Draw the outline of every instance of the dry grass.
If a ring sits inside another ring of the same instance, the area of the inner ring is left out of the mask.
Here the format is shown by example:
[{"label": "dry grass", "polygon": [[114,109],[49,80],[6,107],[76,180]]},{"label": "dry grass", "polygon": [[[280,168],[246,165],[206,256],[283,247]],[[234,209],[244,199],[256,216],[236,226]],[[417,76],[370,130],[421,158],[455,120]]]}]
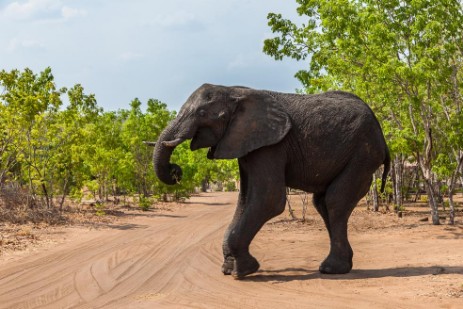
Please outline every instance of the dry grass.
[{"label": "dry grass", "polygon": [[[400,214],[394,211],[392,205],[389,205],[388,211],[386,205],[381,205],[379,211],[368,210],[366,200],[362,199],[354,210],[349,220],[349,229],[363,231],[378,229],[394,228],[408,226],[427,226],[431,224],[430,208],[426,202],[409,203],[405,203]],[[296,194],[290,195],[290,201],[293,213],[290,214],[287,207],[283,216],[276,217],[272,222],[281,226],[281,228],[289,227],[295,224],[304,228],[304,226],[308,229],[324,229],[324,224],[322,218],[317,212],[312,204],[312,198],[310,193],[306,201],[301,198]],[[456,202],[455,217],[455,225],[460,227],[463,223],[463,196],[459,194],[454,197]],[[448,224],[449,218],[449,208],[443,209],[439,207],[440,224],[444,225]]]},{"label": "dry grass", "polygon": [[36,228],[32,225],[20,225],[8,224],[2,223],[4,224],[0,224],[0,232],[1,230],[0,239],[0,252],[8,250],[21,250],[27,247],[32,243],[36,243],[39,239],[35,231]]},{"label": "dry grass", "polygon": [[[91,200],[80,203],[73,202],[72,200],[66,200],[65,205],[61,211],[56,207],[48,209],[37,201],[32,208],[27,206],[27,198],[23,197],[21,192],[16,192],[16,196],[11,190],[7,192],[3,191],[0,192],[0,255],[5,252],[10,251],[18,251],[46,242],[48,232],[65,227],[78,226],[94,229],[106,228],[113,223],[130,215],[143,213],[137,203],[136,199],[128,199],[121,203],[117,201],[108,201],[104,203],[97,203]],[[157,210],[166,211],[172,206],[167,205],[173,203],[158,203],[155,208],[153,204],[150,210]]]}]

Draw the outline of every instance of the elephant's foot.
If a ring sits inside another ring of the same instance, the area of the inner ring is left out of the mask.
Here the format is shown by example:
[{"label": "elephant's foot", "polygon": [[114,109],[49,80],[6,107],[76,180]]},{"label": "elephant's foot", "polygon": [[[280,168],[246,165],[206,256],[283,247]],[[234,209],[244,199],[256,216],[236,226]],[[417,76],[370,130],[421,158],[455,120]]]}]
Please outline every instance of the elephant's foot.
[{"label": "elephant's foot", "polygon": [[250,274],[257,272],[260,266],[256,259],[252,256],[250,255],[245,256],[247,257],[243,257],[237,258],[235,259],[234,268],[231,274],[234,278],[239,280]]},{"label": "elephant's foot", "polygon": [[222,266],[222,271],[224,275],[231,275],[233,271],[234,267],[235,260],[234,257],[230,256],[229,256],[224,259],[224,262]]},{"label": "elephant's foot", "polygon": [[319,268],[319,271],[324,274],[344,274],[349,273],[352,268],[352,263],[351,259],[348,261],[342,259],[329,256],[322,263]]}]

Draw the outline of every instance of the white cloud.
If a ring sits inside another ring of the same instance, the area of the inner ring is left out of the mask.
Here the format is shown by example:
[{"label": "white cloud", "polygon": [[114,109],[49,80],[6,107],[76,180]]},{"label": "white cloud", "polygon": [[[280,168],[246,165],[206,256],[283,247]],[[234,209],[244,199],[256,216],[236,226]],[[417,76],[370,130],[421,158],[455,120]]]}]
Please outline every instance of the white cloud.
[{"label": "white cloud", "polygon": [[164,15],[158,16],[157,23],[164,26],[169,27],[173,26],[186,24],[190,21],[192,21],[195,19],[194,14],[183,11],[179,11],[173,13],[169,15]]},{"label": "white cloud", "polygon": [[10,20],[66,20],[71,18],[85,16],[87,11],[69,7],[63,4],[63,1],[59,0],[28,0],[26,1],[15,1],[9,4],[0,12],[0,16]]},{"label": "white cloud", "polygon": [[119,55],[119,58],[126,61],[129,61],[138,59],[143,58],[144,55],[140,53],[129,51],[128,51]]},{"label": "white cloud", "polygon": [[155,20],[148,23],[158,26],[169,29],[177,30],[181,29],[196,30],[202,28],[202,22],[192,13],[184,11],[176,11],[169,14],[158,15]]},{"label": "white cloud", "polygon": [[4,9],[3,14],[6,17],[12,19],[18,19],[20,20],[29,19],[47,12],[55,11],[59,9],[60,1],[58,0],[29,0],[23,3],[16,1],[11,3]]},{"label": "white cloud", "polygon": [[81,9],[77,9],[66,6],[63,6],[61,9],[61,14],[63,18],[68,19],[76,17],[84,17],[87,15],[87,11]]},{"label": "white cloud", "polygon": [[15,38],[15,39],[10,40],[10,41],[7,47],[7,51],[10,52],[15,52],[20,49],[39,49],[44,48],[44,46],[41,42],[34,40],[27,40],[29,39],[20,40]]}]

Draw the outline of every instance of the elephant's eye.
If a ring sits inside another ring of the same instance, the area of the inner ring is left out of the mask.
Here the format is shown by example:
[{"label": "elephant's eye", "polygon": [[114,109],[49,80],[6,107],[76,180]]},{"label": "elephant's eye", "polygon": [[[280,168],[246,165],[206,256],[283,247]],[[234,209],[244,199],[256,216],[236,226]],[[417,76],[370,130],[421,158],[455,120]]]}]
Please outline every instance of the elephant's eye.
[{"label": "elephant's eye", "polygon": [[208,102],[212,101],[212,94],[210,93],[206,93],[204,97],[206,102]]},{"label": "elephant's eye", "polygon": [[206,111],[201,109],[201,110],[198,111],[198,115],[201,117],[205,117],[207,113]]}]

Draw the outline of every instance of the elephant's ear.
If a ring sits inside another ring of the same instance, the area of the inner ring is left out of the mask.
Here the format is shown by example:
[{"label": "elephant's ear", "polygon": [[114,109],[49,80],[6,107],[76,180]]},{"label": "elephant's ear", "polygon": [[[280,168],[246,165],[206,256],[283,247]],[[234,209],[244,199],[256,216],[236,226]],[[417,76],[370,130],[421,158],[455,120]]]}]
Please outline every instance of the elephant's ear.
[{"label": "elephant's ear", "polygon": [[284,110],[278,101],[270,95],[256,91],[247,91],[235,101],[236,107],[229,124],[222,138],[217,145],[213,154],[214,158],[223,159],[239,158],[261,147],[275,144],[282,140],[291,128],[291,121],[289,116]]}]

